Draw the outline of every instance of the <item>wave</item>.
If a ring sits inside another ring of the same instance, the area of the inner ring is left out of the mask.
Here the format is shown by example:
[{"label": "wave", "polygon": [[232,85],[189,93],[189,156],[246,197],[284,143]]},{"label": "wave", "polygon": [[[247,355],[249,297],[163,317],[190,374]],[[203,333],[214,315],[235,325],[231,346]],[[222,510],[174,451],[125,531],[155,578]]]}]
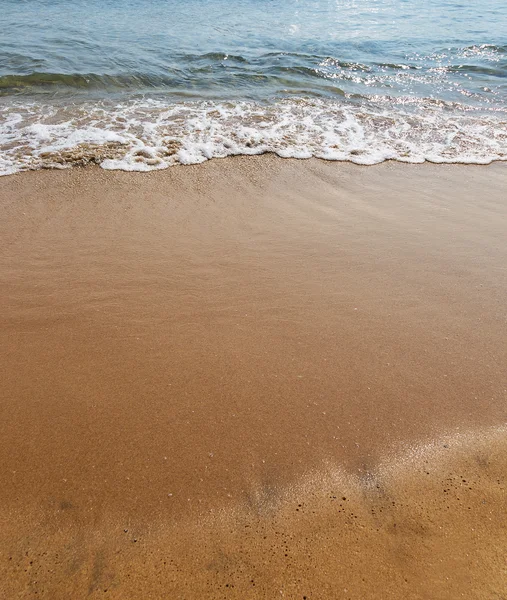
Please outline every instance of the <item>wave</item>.
[{"label": "wave", "polygon": [[7,95],[24,90],[32,92],[37,88],[53,88],[57,87],[75,89],[106,89],[110,90],[116,88],[120,89],[131,88],[135,89],[173,86],[184,79],[184,74],[179,71],[174,71],[170,74],[163,76],[139,73],[134,73],[126,75],[115,75],[88,73],[84,74],[67,74],[61,73],[39,72],[23,75],[5,75],[0,77],[0,94]]},{"label": "wave", "polygon": [[175,164],[196,164],[212,158],[243,154],[248,155],[272,152],[282,157],[311,158],[347,161],[367,165],[389,160],[417,163],[425,162],[486,164],[498,160],[507,160],[507,110],[477,111],[468,106],[427,99],[372,97],[369,101],[349,99],[334,101],[306,97],[261,103],[249,102],[181,102],[170,104],[161,100],[144,98],[121,103],[94,103],[55,105],[16,102],[0,107],[0,175],[29,169],[46,168],[62,168],[78,164],[96,163],[107,169],[142,171],[166,168]]},{"label": "wave", "polygon": [[335,94],[344,95],[343,90],[326,82],[326,75],[315,68],[303,67],[272,67],[264,70],[248,69],[233,69],[229,67],[227,71],[216,72],[213,66],[204,60],[196,62],[191,69],[168,70],[164,75],[138,73],[113,75],[87,74],[69,74],[38,72],[26,75],[12,75],[0,76],[0,96],[27,96],[47,93],[64,95],[85,92],[103,91],[107,93],[122,92],[131,92],[146,93],[156,91],[167,92],[177,95],[181,93],[195,97],[213,95],[219,95],[224,89],[233,88],[236,92],[241,89],[259,89],[259,84],[267,84],[275,90],[292,93],[296,90],[300,90],[303,84],[302,78],[310,78],[323,80],[321,85],[317,82],[314,86],[313,93],[323,95]]},{"label": "wave", "polygon": [[[4,62],[4,74],[0,76],[0,96],[59,95],[89,95],[95,92],[149,92],[158,91],[176,94],[192,91],[194,99],[239,97],[255,99],[265,98],[273,95],[294,94],[295,90],[305,89],[309,93],[330,97],[336,94],[363,92],[369,94],[372,88],[408,93],[412,92],[429,96],[435,87],[446,94],[474,96],[479,103],[485,101],[485,93],[501,95],[502,79],[507,78],[507,66],[504,46],[483,45],[458,48],[448,48],[429,55],[411,54],[400,56],[399,62],[376,60],[374,56],[356,61],[334,56],[296,52],[270,52],[252,56],[220,52],[210,52],[203,54],[178,54],[164,56],[162,61],[135,69],[133,65],[119,64],[111,72],[56,72],[43,70],[43,63],[37,63],[27,57],[5,53],[0,53],[0,62]],[[488,90],[484,85],[484,78],[488,79]],[[340,81],[339,87],[333,85],[333,81]]]},{"label": "wave", "polygon": [[471,45],[461,48],[457,48],[458,53],[463,56],[477,55],[484,56],[491,56],[497,54],[507,54],[507,45],[487,44],[480,44],[478,45]]},{"label": "wave", "polygon": [[448,71],[452,72],[463,73],[467,75],[485,75],[493,77],[503,78],[507,79],[507,63],[502,63],[496,67],[488,66],[470,65],[468,64],[452,65],[448,67]]}]

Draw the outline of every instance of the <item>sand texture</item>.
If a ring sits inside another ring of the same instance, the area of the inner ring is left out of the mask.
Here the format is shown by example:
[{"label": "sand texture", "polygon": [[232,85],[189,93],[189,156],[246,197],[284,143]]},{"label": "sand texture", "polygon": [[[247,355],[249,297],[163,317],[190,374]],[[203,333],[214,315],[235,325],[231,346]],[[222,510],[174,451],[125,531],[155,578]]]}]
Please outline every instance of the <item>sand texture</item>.
[{"label": "sand texture", "polygon": [[95,168],[30,172],[0,179],[0,599],[150,598],[203,598],[504,599],[507,593],[507,166],[382,165],[371,167],[260,156],[227,159],[144,174],[108,172]]}]

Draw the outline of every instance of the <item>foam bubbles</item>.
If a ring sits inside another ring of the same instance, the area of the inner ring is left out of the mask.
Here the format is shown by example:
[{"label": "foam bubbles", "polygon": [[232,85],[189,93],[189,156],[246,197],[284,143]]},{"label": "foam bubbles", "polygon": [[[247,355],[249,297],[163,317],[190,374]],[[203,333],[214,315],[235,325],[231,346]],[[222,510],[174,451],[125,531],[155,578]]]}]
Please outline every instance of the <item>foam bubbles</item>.
[{"label": "foam bubbles", "polygon": [[0,108],[0,174],[5,175],[22,170],[96,163],[107,169],[142,171],[166,168],[175,164],[197,164],[213,158],[272,152],[282,157],[305,158],[313,157],[369,165],[391,160],[415,163],[425,162],[486,164],[496,160],[507,160],[507,113],[500,110],[480,111],[456,104],[410,98],[371,97],[368,102],[354,103],[353,99],[335,101],[310,99],[287,99],[265,104],[249,102],[193,102],[168,104],[161,100],[145,99],[115,104],[93,103],[65,106],[14,103]]}]

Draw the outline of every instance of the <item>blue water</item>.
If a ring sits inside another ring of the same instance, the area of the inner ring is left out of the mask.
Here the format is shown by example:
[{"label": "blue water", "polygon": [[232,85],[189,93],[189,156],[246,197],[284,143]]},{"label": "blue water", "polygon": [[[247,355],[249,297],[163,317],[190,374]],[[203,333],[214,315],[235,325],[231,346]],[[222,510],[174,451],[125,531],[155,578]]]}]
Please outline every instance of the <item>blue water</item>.
[{"label": "blue water", "polygon": [[233,0],[0,0],[0,174],[26,169],[96,162],[104,167],[143,170],[167,167],[175,163],[193,163],[225,155],[270,152],[303,158],[311,156],[369,164],[386,160],[484,163],[507,159],[507,6],[504,0],[469,1],[449,0]]}]

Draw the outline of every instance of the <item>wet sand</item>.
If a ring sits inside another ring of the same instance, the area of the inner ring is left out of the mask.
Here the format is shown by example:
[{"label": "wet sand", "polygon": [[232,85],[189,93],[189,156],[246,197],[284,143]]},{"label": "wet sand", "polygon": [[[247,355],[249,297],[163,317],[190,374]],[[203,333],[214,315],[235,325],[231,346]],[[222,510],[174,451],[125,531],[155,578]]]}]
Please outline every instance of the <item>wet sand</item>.
[{"label": "wet sand", "polygon": [[263,156],[222,160],[147,174],[108,172],[93,168],[25,173],[0,179],[0,475],[0,595],[9,598],[273,598],[500,598],[507,595],[506,438],[507,390],[507,167],[498,163],[487,167],[386,164],[370,167]]}]

